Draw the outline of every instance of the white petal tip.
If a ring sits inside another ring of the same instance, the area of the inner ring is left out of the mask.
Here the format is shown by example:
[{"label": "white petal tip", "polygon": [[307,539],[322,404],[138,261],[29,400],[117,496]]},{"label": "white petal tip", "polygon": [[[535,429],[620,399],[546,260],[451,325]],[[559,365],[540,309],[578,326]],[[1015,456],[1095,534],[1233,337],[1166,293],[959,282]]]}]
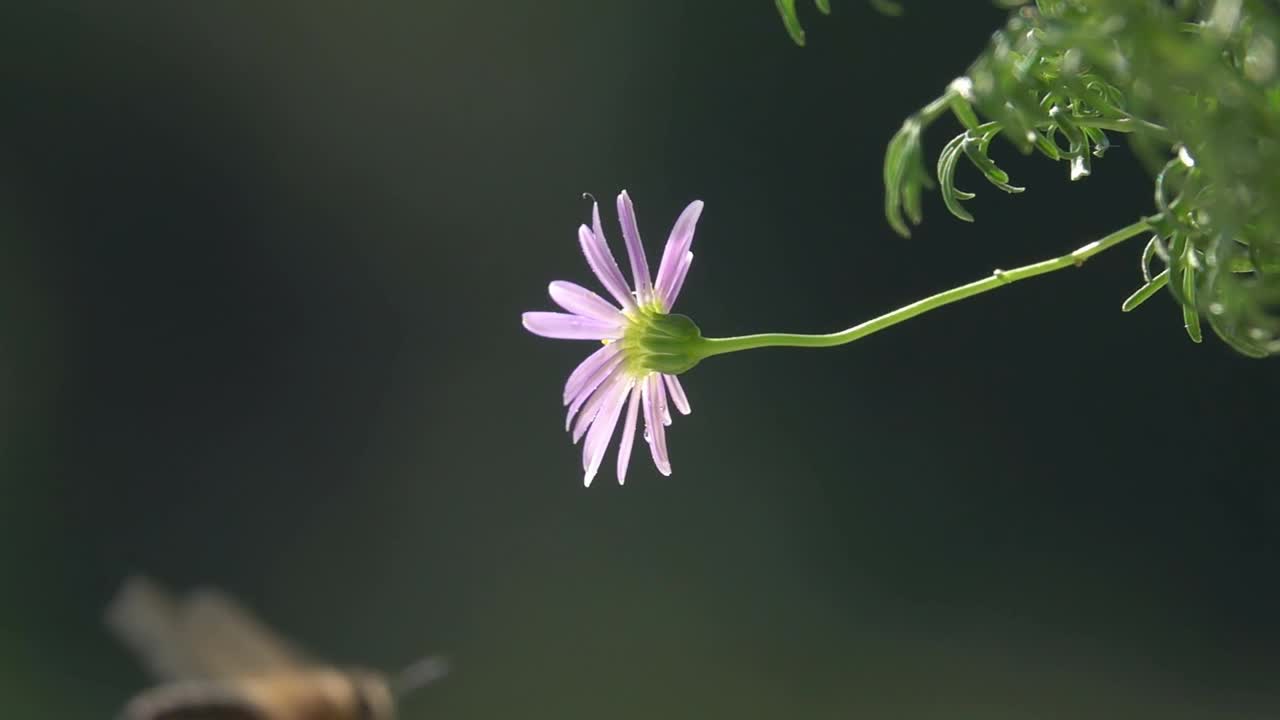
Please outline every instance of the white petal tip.
[{"label": "white petal tip", "polygon": [[583,484],[584,488],[589,488],[594,478],[594,473],[584,474]]}]

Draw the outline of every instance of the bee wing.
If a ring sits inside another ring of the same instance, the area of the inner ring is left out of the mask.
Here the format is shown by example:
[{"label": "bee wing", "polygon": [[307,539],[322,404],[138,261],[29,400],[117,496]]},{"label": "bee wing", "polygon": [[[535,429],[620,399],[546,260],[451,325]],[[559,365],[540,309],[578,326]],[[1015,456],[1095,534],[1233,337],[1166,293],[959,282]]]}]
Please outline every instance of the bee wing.
[{"label": "bee wing", "polygon": [[277,670],[309,664],[302,655],[258,622],[249,612],[221,593],[211,590],[200,590],[179,601],[149,578],[136,577],[128,579],[107,611],[107,624],[120,640],[140,657],[153,675],[167,681],[227,678]]},{"label": "bee wing", "polygon": [[193,645],[201,649],[207,663],[216,668],[219,676],[261,674],[315,664],[283,638],[258,621],[251,612],[225,593],[211,589],[199,589],[189,594],[180,610],[180,622],[183,633]]},{"label": "bee wing", "polygon": [[106,614],[106,624],[119,640],[139,657],[150,672],[159,679],[168,680],[208,677],[210,673],[197,650],[189,645],[180,626],[178,603],[169,593],[148,578],[132,577],[125,582],[108,608]]}]

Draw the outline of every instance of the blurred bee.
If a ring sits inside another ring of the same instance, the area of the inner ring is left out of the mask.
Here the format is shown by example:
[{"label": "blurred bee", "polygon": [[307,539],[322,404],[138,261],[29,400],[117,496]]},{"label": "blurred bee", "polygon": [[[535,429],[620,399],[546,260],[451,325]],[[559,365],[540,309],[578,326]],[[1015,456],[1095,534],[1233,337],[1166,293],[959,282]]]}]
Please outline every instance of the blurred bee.
[{"label": "blurred bee", "polygon": [[397,698],[442,676],[447,669],[442,658],[429,657],[409,667],[393,680],[373,671],[336,668],[308,660],[304,655],[256,621],[250,613],[225,594],[209,589],[195,590],[179,600],[148,579],[137,576],[126,581],[105,615],[109,628],[138,655],[162,684],[142,692],[129,702],[120,717],[124,720],[393,720]]}]

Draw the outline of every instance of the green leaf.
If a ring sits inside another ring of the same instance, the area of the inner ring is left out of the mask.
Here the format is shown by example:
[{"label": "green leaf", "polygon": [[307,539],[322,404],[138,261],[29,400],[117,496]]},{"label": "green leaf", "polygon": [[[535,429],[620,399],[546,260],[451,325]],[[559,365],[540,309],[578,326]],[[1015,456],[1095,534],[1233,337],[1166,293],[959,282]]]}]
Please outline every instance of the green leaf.
[{"label": "green leaf", "polygon": [[1032,141],[1035,147],[1044,155],[1055,161],[1061,160],[1062,155],[1060,149],[1050,136],[1034,131],[1032,131],[1033,137]]},{"label": "green leaf", "polygon": [[1198,312],[1193,308],[1185,306],[1182,309],[1184,320],[1184,327],[1190,339],[1195,343],[1200,343],[1203,341]]},{"label": "green leaf", "polygon": [[1141,257],[1140,266],[1143,278],[1146,283],[1150,283],[1152,279],[1150,272],[1150,262],[1157,252],[1159,247],[1160,240],[1158,235],[1153,235],[1145,246]]},{"label": "green leaf", "polygon": [[[785,27],[794,42],[799,46],[804,46],[806,39],[805,33],[799,19],[796,9],[796,0],[774,0]],[[819,11],[825,15],[831,15],[829,0],[814,0],[815,5]]]},{"label": "green leaf", "polygon": [[940,154],[937,164],[937,176],[943,201],[950,212],[959,219],[970,222],[974,221],[973,216],[960,205],[960,201],[971,199],[975,196],[954,186],[954,175],[960,156],[963,152],[963,147],[969,138],[968,133],[962,133],[947,144]]},{"label": "green leaf", "polygon": [[805,34],[798,17],[795,6],[796,0],[775,0],[775,3],[787,31],[790,35],[793,41],[799,46],[805,46]]},{"label": "green leaf", "polygon": [[953,91],[948,94],[948,103],[953,113],[966,129],[975,133],[980,132],[980,121],[969,102],[956,91]]},{"label": "green leaf", "polygon": [[1105,153],[1111,146],[1109,138],[1101,129],[1090,127],[1082,127],[1083,131],[1093,146],[1092,155],[1098,158],[1102,158]]},{"label": "green leaf", "polygon": [[966,141],[962,146],[969,159],[984,175],[989,181],[998,188],[1008,193],[1014,194],[1024,192],[1026,188],[1009,184],[1009,176],[992,161],[987,154],[990,141],[996,134],[998,130],[988,132],[979,139]]},{"label": "green leaf", "polygon": [[1168,268],[1157,275],[1141,287],[1122,303],[1122,312],[1129,312],[1136,308],[1155,294],[1166,285],[1169,279],[1170,272]]},{"label": "green leaf", "polygon": [[1188,335],[1193,342],[1200,344],[1203,340],[1198,310],[1196,303],[1196,272],[1190,259],[1194,257],[1194,247],[1188,242],[1182,257],[1182,288],[1184,299],[1183,308],[1184,326]]},{"label": "green leaf", "polygon": [[1068,155],[1070,166],[1070,180],[1080,180],[1091,173],[1091,165],[1088,152],[1089,148],[1085,132],[1074,122],[1069,113],[1060,106],[1056,105],[1049,110],[1049,115],[1057,130],[1062,133],[1068,142]]},{"label": "green leaf", "polygon": [[1225,318],[1209,313],[1208,318],[1210,326],[1217,336],[1238,352],[1248,357],[1259,359],[1267,357],[1271,354],[1266,348],[1225,325]]},{"label": "green leaf", "polygon": [[897,17],[903,15],[903,9],[900,4],[891,0],[870,0],[870,4],[880,13],[887,16]]},{"label": "green leaf", "polygon": [[916,115],[906,121],[890,141],[885,154],[883,173],[885,192],[885,216],[891,227],[901,236],[910,237],[909,227],[903,217],[904,212],[909,223],[918,225],[922,220],[922,210],[921,197],[923,189],[933,187],[925,167],[921,145],[922,123]]}]

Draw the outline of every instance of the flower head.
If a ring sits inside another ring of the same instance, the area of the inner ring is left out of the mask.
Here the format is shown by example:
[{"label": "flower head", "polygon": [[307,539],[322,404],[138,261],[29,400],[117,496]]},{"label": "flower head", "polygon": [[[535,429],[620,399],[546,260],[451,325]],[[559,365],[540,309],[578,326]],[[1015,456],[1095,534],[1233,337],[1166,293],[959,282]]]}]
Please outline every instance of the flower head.
[{"label": "flower head", "polygon": [[666,476],[672,473],[664,429],[673,422],[667,405],[672,404],[684,415],[692,411],[677,376],[698,362],[696,350],[702,335],[689,318],[670,313],[692,262],[691,242],[704,203],[692,201],[675,221],[655,276],[651,277],[631,200],[625,190],[617,197],[617,210],[634,282],[634,290],[629,286],[606,242],[597,203],[593,203],[592,226],[580,225],[577,235],[588,265],[616,303],[569,281],[553,281],[549,287],[550,297],[567,312],[528,312],[523,314],[523,326],[534,334],[558,339],[595,340],[604,344],[580,363],[567,380],[562,401],[568,406],[566,425],[576,443],[585,436],[583,452],[584,485],[591,485],[619,421],[624,421],[616,466],[619,484],[625,481],[639,416],[643,409],[644,435],[657,469]]}]

